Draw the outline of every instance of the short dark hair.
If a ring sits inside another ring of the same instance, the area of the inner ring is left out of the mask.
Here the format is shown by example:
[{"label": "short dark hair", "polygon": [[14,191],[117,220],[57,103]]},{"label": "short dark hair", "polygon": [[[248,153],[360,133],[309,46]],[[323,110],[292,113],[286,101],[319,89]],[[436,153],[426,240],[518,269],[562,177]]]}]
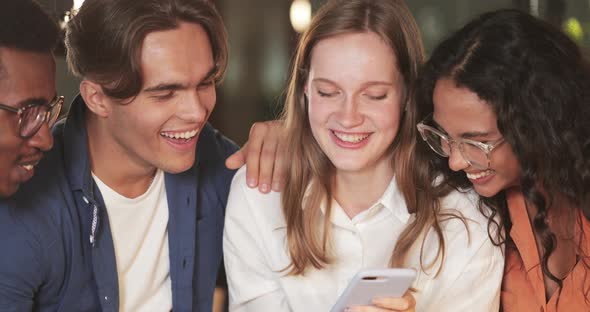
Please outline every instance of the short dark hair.
[{"label": "short dark hair", "polygon": [[106,95],[118,99],[126,99],[137,95],[142,88],[141,47],[146,35],[152,32],[178,28],[180,21],[200,24],[208,34],[217,71],[215,77],[216,82],[220,81],[225,71],[227,63],[227,35],[221,18],[211,1],[207,0],[86,0],[75,17],[69,22],[66,31],[67,60],[71,71],[78,77],[90,79],[101,85]]},{"label": "short dark hair", "polygon": [[0,0],[0,48],[10,48],[34,52],[52,52],[58,42],[59,32],[57,25],[43,10],[38,4],[30,0]]}]

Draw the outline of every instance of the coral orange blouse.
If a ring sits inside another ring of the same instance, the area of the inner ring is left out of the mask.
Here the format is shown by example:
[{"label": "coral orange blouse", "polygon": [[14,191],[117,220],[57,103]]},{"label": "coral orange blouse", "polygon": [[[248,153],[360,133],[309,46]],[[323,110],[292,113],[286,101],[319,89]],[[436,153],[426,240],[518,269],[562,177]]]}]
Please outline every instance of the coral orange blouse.
[{"label": "coral orange blouse", "polygon": [[[501,297],[502,311],[507,312],[538,311],[551,312],[559,312],[590,311],[590,271],[587,267],[590,263],[590,257],[581,257],[571,273],[564,279],[561,293],[558,288],[547,301],[542,271],[538,252],[532,227],[529,220],[524,198],[521,192],[515,191],[507,192],[507,198],[512,224],[510,235],[517,248],[506,248],[506,262]],[[590,232],[590,222],[580,213],[583,229],[587,237]],[[590,250],[590,241],[585,238],[581,245],[584,254],[588,255]]]}]

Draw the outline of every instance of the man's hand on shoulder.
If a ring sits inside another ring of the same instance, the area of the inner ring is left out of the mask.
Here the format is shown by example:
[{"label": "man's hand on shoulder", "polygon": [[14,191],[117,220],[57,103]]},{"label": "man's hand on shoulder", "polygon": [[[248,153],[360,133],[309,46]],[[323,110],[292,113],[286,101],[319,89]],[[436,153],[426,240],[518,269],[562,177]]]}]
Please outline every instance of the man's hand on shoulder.
[{"label": "man's hand on shoulder", "polygon": [[284,185],[285,167],[284,143],[281,139],[281,135],[283,131],[283,122],[278,120],[273,121],[259,122],[253,124],[250,130],[249,139],[240,150],[229,157],[226,161],[226,166],[230,169],[237,169],[246,163],[247,167],[247,185],[252,188],[258,187],[259,191],[263,193],[269,193],[271,190],[276,191],[281,191]]}]

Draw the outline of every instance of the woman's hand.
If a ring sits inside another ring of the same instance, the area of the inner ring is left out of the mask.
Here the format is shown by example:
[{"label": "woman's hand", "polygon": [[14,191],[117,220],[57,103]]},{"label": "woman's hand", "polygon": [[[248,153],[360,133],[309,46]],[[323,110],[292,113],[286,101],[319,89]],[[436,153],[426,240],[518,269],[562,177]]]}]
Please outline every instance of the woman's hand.
[{"label": "woman's hand", "polygon": [[349,307],[344,311],[349,312],[415,312],[416,301],[409,290],[402,298],[375,298],[373,301],[373,305],[369,306],[359,306]]}]

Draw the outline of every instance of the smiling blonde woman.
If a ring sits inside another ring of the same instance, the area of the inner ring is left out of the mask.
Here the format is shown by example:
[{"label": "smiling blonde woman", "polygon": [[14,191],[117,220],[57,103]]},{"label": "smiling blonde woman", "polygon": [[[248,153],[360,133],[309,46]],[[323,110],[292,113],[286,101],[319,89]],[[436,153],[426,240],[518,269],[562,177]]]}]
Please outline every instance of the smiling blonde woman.
[{"label": "smiling blonde woman", "polygon": [[[284,114],[290,166],[284,192],[264,195],[247,188],[244,168],[237,173],[232,184],[226,214],[224,249],[230,296],[230,311],[328,311],[354,275],[363,268],[409,267],[419,271],[413,287],[418,291],[398,300],[394,298],[376,298],[373,307],[349,307],[358,311],[378,308],[382,311],[497,311],[503,263],[502,251],[488,239],[487,220],[477,209],[475,193],[462,193],[447,185],[436,184],[436,174],[426,161],[427,150],[416,153],[416,111],[411,90],[424,56],[417,25],[403,1],[343,0],[328,2],[315,16],[308,31],[301,37],[295,58]],[[468,293],[469,297],[461,302],[455,299]]]}]

